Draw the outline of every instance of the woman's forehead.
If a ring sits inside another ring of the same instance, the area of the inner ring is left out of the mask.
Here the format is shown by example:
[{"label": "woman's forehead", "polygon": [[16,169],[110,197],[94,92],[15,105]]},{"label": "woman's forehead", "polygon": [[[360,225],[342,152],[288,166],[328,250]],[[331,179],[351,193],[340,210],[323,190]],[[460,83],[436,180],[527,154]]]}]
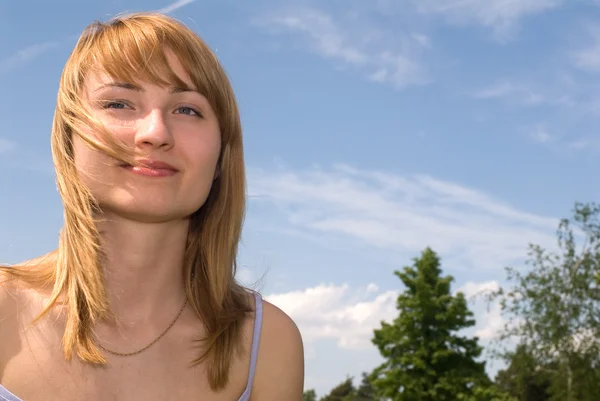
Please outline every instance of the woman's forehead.
[{"label": "woman's forehead", "polygon": [[146,72],[137,70],[127,65],[123,65],[122,68],[115,68],[114,63],[111,68],[107,68],[101,65],[91,68],[85,76],[84,87],[88,90],[95,91],[103,87],[110,86],[121,87],[127,89],[135,89],[150,84],[188,89],[197,90],[188,73],[180,61],[173,52],[167,49],[164,52],[167,63],[162,69],[147,69]]}]

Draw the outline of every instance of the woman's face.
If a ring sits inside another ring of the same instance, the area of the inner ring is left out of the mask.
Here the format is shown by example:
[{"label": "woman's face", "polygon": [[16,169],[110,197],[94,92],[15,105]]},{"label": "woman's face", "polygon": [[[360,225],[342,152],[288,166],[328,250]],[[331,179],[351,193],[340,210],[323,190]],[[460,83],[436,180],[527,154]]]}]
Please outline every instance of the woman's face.
[{"label": "woman's face", "polygon": [[161,222],[185,218],[200,208],[205,202],[215,178],[221,143],[219,124],[215,115],[206,98],[196,91],[178,60],[171,52],[167,51],[166,55],[174,72],[187,84],[188,88],[163,87],[148,83],[116,82],[105,74],[99,74],[88,77],[84,85],[84,95],[90,106],[93,115],[101,120],[115,137],[136,150],[139,160],[144,160],[147,167],[134,167],[127,165],[103,153],[89,148],[75,134],[74,143],[75,164],[81,180],[90,190],[105,214],[114,214],[131,219],[148,222]]}]

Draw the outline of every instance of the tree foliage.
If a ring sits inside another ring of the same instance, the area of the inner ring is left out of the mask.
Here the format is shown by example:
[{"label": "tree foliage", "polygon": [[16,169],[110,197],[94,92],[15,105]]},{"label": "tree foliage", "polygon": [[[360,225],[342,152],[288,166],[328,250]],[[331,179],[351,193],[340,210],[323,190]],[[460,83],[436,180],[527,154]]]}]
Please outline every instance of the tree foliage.
[{"label": "tree foliage", "polygon": [[356,391],[355,396],[352,401],[377,401],[381,399],[376,395],[375,389],[374,389],[369,376],[366,372],[362,374],[362,379],[361,383]]},{"label": "tree foliage", "polygon": [[[600,392],[600,381],[597,374],[600,358],[600,287],[597,282],[600,275],[600,206],[595,204],[579,204],[575,205],[572,219],[562,219],[557,230],[558,251],[549,251],[538,245],[531,245],[528,262],[529,268],[522,272],[514,268],[507,268],[508,280],[511,284],[509,291],[501,290],[493,297],[499,300],[503,311],[510,321],[501,333],[500,340],[505,342],[517,339],[530,355],[533,370],[545,370],[550,381],[550,401],[580,401],[590,399],[583,395],[582,389],[595,398]],[[515,353],[501,352],[510,361]]]},{"label": "tree foliage", "polygon": [[460,394],[457,399],[457,401],[522,401],[512,396],[495,385],[486,385],[484,386],[475,386],[471,394]]},{"label": "tree foliage", "polygon": [[[507,268],[508,287],[493,294],[491,299],[499,302],[508,323],[500,333],[498,345],[507,345],[504,349],[496,347],[496,356],[503,356],[508,363],[507,368],[498,372],[494,384],[485,375],[483,363],[477,361],[481,354],[477,339],[457,335],[461,330],[473,326],[475,322],[462,294],[452,295],[450,291],[451,276],[442,277],[439,259],[431,249],[426,249],[413,265],[395,273],[407,288],[397,299],[399,316],[390,323],[382,322],[380,329],[375,330],[373,341],[385,361],[369,375],[363,374],[362,384],[355,390],[351,379],[346,380],[320,401],[368,401],[380,400],[404,401],[596,401],[600,392],[600,205],[576,203],[571,219],[561,219],[557,232],[557,248],[549,250],[539,245],[530,245],[527,266],[523,269]],[[305,401],[314,401],[310,397],[305,394]]]},{"label": "tree foliage", "polygon": [[397,307],[400,315],[391,323],[382,322],[381,329],[375,330],[373,341],[386,361],[376,368],[371,377],[372,384],[378,394],[394,401],[454,401],[466,397],[474,397],[475,388],[488,388],[489,380],[484,370],[485,364],[476,360],[480,355],[482,350],[477,339],[459,335],[458,332],[475,324],[472,313],[468,308],[464,295],[460,293],[452,296],[451,289],[452,276],[442,277],[439,257],[428,247],[419,258],[415,259],[414,265],[395,272],[396,276],[404,283],[405,291],[397,298]]},{"label": "tree foliage", "polygon": [[353,384],[353,380],[349,376],[345,381],[334,387],[328,395],[322,397],[320,401],[353,401],[356,394],[356,390]]},{"label": "tree foliage", "polygon": [[314,389],[304,390],[302,401],[317,401],[317,397],[316,393]]},{"label": "tree foliage", "polygon": [[540,366],[524,344],[520,344],[511,355],[509,366],[505,369],[498,372],[495,379],[495,383],[503,390],[516,398],[520,401],[549,401],[550,395],[551,378],[548,372],[555,368],[552,366]]}]

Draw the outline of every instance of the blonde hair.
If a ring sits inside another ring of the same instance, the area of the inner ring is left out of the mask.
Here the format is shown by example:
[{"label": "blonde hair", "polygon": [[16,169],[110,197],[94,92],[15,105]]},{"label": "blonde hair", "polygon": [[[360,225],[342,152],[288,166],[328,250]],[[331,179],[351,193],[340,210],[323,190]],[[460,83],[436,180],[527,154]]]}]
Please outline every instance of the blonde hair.
[{"label": "blonde hair", "polygon": [[[115,18],[105,23],[95,22],[84,30],[65,66],[61,77],[51,136],[52,154],[56,169],[58,189],[64,204],[64,226],[60,235],[58,248],[49,258],[1,269],[12,277],[34,285],[50,284],[53,288],[50,302],[36,321],[47,313],[59,300],[68,306],[63,344],[65,357],[69,359],[75,354],[85,362],[101,364],[107,362],[93,342],[92,325],[110,315],[100,258],[101,246],[94,216],[97,206],[89,191],[77,177],[72,144],[73,135],[77,135],[90,146],[121,160],[132,160],[132,151],[116,140],[91,114],[82,99],[84,80],[96,69],[104,71],[115,79],[132,83],[141,79],[163,85],[186,86],[170,67],[164,52],[167,48],[175,54],[194,85],[208,100],[218,119],[221,131],[221,150],[218,175],[203,206],[191,216],[184,265],[185,288],[190,304],[207,329],[206,337],[200,338],[201,350],[192,363],[207,362],[209,382],[213,390],[223,389],[227,384],[233,353],[241,348],[243,320],[252,309],[248,300],[247,291],[235,281],[236,258],[245,210],[245,176],[240,118],[234,94],[227,76],[214,54],[198,36],[183,24],[167,16],[151,13],[136,13]],[[37,264],[46,268],[32,269],[28,265]],[[84,132],[93,132],[99,136],[93,137]]]}]

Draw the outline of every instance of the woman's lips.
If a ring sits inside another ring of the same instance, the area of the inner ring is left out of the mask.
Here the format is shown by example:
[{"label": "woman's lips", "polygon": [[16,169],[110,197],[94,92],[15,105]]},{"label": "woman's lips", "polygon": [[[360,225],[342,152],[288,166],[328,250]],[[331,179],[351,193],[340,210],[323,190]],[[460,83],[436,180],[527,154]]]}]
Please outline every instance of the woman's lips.
[{"label": "woman's lips", "polygon": [[128,170],[135,174],[148,177],[169,177],[175,175],[178,171],[176,168],[165,162],[154,160],[145,159],[147,160],[140,160],[138,161],[140,165],[133,166],[131,165],[124,165],[123,167]]}]

